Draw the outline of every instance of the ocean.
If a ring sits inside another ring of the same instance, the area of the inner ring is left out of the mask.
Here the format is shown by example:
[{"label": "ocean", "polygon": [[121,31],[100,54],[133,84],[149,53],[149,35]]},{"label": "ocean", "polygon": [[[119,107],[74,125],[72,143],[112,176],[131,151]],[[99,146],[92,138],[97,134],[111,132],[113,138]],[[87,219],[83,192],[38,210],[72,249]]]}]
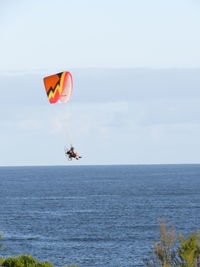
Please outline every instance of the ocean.
[{"label": "ocean", "polygon": [[169,226],[173,225],[178,233],[187,234],[200,229],[200,165],[118,165],[114,166],[72,166],[26,167],[0,167],[0,232],[4,235],[0,242],[5,247],[0,250],[0,256],[5,256],[25,254],[30,254],[42,261],[49,261],[58,266],[63,266],[67,264],[76,264],[80,267],[118,267],[145,266],[143,260],[151,255],[153,242],[159,240],[159,221],[164,219]]}]

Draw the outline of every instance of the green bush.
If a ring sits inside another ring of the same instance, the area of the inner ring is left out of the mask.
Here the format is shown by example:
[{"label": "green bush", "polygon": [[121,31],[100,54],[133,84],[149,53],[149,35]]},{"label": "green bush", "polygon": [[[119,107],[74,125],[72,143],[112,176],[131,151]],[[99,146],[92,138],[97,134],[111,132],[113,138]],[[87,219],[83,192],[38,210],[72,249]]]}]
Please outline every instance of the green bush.
[{"label": "green bush", "polygon": [[1,265],[5,267],[55,267],[49,262],[41,262],[33,258],[32,256],[28,255],[21,255],[18,257],[14,257],[4,258],[2,261]]},{"label": "green bush", "polygon": [[[41,262],[35,259],[30,255],[21,255],[17,257],[1,258],[0,259],[0,266],[9,267],[55,267],[54,265],[49,262]],[[64,267],[79,267],[76,265],[67,265]]]},{"label": "green bush", "polygon": [[165,223],[161,223],[160,230],[160,238],[159,242],[154,243],[154,251],[153,255],[150,260],[146,260],[145,262],[148,267],[160,267],[158,266],[165,267],[200,267],[200,250],[199,233],[193,233],[188,236],[188,238],[184,238],[184,237],[180,235],[177,239],[173,228],[167,230]]},{"label": "green bush", "polygon": [[[9,267],[55,267],[54,265],[49,262],[41,262],[35,259],[30,255],[21,255],[17,257],[0,258],[0,266]],[[76,265],[66,265],[63,267],[79,267]]]},{"label": "green bush", "polygon": [[[35,259],[30,255],[21,255],[17,257],[0,258],[0,266],[9,267],[55,267],[54,265],[49,262],[41,262]],[[65,267],[79,267],[76,265],[65,265]],[[4,237],[2,236],[4,235],[0,234],[0,238]],[[4,246],[0,245],[0,248]]]},{"label": "green bush", "polygon": [[167,230],[165,223],[164,222],[160,224],[160,239],[159,241],[154,243],[153,246],[153,256],[149,259],[144,261],[148,267],[157,267],[159,266],[166,267],[177,266],[172,264],[176,261],[176,254],[175,250],[176,238],[174,228]]},{"label": "green bush", "polygon": [[180,245],[178,249],[178,254],[180,258],[182,263],[189,267],[194,267],[198,266],[198,262],[200,257],[200,255],[199,238],[197,233],[191,233],[187,239],[186,239],[182,236],[181,235],[179,239],[180,241]]}]

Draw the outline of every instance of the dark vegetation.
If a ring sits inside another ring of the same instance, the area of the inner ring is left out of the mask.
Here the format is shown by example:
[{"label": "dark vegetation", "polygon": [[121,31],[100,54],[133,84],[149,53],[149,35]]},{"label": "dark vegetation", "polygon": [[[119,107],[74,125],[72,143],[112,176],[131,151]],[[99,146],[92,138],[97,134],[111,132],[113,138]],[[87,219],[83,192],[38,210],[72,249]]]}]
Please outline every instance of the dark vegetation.
[{"label": "dark vegetation", "polygon": [[[160,241],[153,243],[153,251],[152,256],[145,260],[144,264],[149,267],[200,267],[200,232],[189,234],[187,238],[182,235],[176,235],[173,227],[168,230],[165,223],[161,223],[160,228]],[[56,267],[49,262],[41,262],[35,259],[30,255],[21,255],[17,257],[0,258],[0,266],[9,267]],[[65,267],[79,267],[76,265],[65,265]],[[2,236],[0,233],[0,239]],[[0,247],[4,247],[1,244]]]},{"label": "dark vegetation", "polygon": [[[30,255],[21,255],[17,257],[0,258],[0,266],[7,267],[54,267],[56,266],[51,263],[46,261],[47,262],[42,262],[35,259]],[[79,267],[76,265],[66,265],[63,267]],[[0,238],[4,237],[2,236],[4,235],[0,234]],[[1,248],[4,246],[0,245]]]},{"label": "dark vegetation", "polygon": [[199,232],[195,233],[191,233],[186,239],[183,235],[176,235],[173,227],[168,230],[165,224],[161,222],[160,229],[160,240],[153,245],[153,256],[149,259],[145,261],[147,267],[200,267],[200,236]]},{"label": "dark vegetation", "polygon": [[[0,259],[0,266],[9,267],[55,267],[54,265],[49,262],[41,262],[35,259],[30,255],[21,255],[17,257],[1,258]],[[79,267],[76,265],[65,265],[65,267]]]}]

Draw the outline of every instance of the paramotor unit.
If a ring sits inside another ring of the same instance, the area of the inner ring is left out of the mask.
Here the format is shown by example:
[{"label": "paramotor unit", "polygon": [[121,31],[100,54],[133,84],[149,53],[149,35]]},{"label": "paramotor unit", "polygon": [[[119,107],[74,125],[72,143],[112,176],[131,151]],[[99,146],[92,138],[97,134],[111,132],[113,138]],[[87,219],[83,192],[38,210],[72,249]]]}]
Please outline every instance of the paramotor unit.
[{"label": "paramotor unit", "polygon": [[72,144],[70,148],[65,147],[65,154],[68,159],[69,160],[71,161],[74,157],[76,160],[80,160],[78,159],[83,158],[78,153],[74,151],[74,146],[73,148]]},{"label": "paramotor unit", "polygon": [[[47,96],[50,103],[50,104],[59,103],[64,103],[70,100],[72,93],[73,85],[73,81],[72,76],[70,72],[64,71],[66,72],[61,72],[56,74],[45,77],[44,78],[44,84]],[[67,159],[72,160],[74,158],[77,160],[81,158],[81,157],[76,151],[75,153],[74,149],[72,145],[71,146],[68,150],[65,146],[65,155],[69,158]]]}]

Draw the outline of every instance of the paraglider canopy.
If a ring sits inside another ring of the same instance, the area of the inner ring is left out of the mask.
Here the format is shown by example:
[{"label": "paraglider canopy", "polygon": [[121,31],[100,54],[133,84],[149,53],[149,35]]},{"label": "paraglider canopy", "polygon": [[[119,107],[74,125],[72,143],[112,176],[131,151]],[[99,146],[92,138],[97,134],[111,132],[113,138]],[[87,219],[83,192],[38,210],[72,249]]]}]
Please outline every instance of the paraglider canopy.
[{"label": "paraglider canopy", "polygon": [[50,103],[63,103],[67,102],[70,98],[72,93],[73,83],[72,76],[70,72],[60,72],[62,73],[55,74],[44,78],[44,83],[47,95],[48,98]]}]

